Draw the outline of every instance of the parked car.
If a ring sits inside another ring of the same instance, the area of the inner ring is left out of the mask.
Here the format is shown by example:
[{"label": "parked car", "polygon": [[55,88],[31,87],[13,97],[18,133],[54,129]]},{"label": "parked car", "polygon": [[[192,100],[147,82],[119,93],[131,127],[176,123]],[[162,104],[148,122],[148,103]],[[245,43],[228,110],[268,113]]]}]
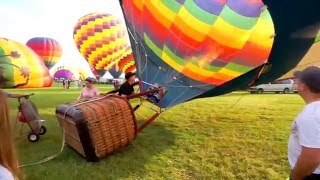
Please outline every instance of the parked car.
[{"label": "parked car", "polygon": [[293,80],[289,79],[287,80],[281,80],[272,82],[268,84],[263,84],[256,86],[254,86],[248,89],[249,92],[252,93],[256,93],[261,94],[265,92],[283,93],[286,94],[290,93],[294,93],[296,90],[296,86]]}]

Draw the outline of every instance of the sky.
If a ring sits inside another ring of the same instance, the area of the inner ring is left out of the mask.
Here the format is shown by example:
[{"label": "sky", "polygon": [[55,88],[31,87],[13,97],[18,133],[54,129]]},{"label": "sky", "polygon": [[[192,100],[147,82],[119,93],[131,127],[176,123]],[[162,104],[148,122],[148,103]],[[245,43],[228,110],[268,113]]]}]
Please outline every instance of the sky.
[{"label": "sky", "polygon": [[34,37],[50,37],[59,41],[63,49],[63,54],[59,63],[55,67],[64,64],[76,66],[75,65],[88,69],[89,67],[85,60],[77,49],[73,40],[73,29],[78,19],[87,14],[95,12],[108,13],[116,16],[124,21],[122,12],[118,0],[0,0],[0,37],[2,37],[18,41],[24,44],[30,39]]}]

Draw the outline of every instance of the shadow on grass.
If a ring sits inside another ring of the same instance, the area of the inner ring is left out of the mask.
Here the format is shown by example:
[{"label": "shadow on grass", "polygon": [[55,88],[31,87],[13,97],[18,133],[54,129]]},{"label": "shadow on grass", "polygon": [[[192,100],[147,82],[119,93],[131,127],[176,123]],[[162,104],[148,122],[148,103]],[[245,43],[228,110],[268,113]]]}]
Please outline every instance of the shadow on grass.
[{"label": "shadow on grass", "polygon": [[[23,169],[26,175],[26,179],[75,179],[79,180],[84,179],[121,179],[126,178],[130,179],[143,178],[147,171],[146,167],[152,165],[152,161],[157,161],[155,157],[175,144],[175,134],[157,123],[153,123],[137,136],[137,138],[128,146],[94,163],[85,161],[82,157],[71,148],[66,146],[63,152],[55,159],[44,164],[27,167]],[[51,134],[49,133],[43,141],[36,145],[24,142],[20,143],[21,150],[20,154],[28,155],[28,157],[24,157],[22,158],[24,162],[30,162],[30,159],[39,159],[39,157],[47,157],[43,155],[46,154],[56,152],[59,146],[59,139],[57,139],[57,134]]]}]

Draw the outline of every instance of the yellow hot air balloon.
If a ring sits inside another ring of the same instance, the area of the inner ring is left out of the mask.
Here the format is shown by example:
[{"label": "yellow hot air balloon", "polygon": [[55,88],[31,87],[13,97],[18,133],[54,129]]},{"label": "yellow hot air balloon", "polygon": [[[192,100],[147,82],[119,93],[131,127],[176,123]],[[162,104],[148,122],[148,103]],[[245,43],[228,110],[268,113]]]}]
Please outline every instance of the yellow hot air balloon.
[{"label": "yellow hot air balloon", "polygon": [[0,38],[0,88],[30,88],[51,87],[53,80],[50,75],[48,69],[43,62],[35,52],[25,45],[21,43],[11,40],[3,38]]},{"label": "yellow hot air balloon", "polygon": [[122,59],[126,57],[131,53],[130,49],[130,45],[127,32],[124,23],[120,21],[117,17],[109,14],[97,13],[91,13],[80,18],[75,27],[73,37],[79,51],[88,62],[91,68],[93,68],[96,70],[108,70],[118,63]]}]

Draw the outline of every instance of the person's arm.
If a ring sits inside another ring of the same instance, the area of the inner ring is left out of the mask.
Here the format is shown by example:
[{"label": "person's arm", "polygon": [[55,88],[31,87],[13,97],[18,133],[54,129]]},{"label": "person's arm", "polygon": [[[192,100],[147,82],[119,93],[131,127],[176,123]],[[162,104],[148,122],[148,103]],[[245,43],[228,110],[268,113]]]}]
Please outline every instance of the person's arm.
[{"label": "person's arm", "polygon": [[318,148],[314,148],[302,147],[302,151],[293,170],[292,170],[290,178],[292,179],[290,180],[300,180],[309,175],[312,174],[319,165],[320,163],[320,149]]},{"label": "person's arm", "polygon": [[302,150],[300,155],[297,160],[295,167],[292,170],[291,175],[291,179],[294,180],[300,180],[309,175],[313,173],[316,168],[320,165],[320,121],[319,117],[316,117],[316,115],[306,115],[308,116],[302,118],[298,120],[299,133],[300,145],[302,146]]}]

